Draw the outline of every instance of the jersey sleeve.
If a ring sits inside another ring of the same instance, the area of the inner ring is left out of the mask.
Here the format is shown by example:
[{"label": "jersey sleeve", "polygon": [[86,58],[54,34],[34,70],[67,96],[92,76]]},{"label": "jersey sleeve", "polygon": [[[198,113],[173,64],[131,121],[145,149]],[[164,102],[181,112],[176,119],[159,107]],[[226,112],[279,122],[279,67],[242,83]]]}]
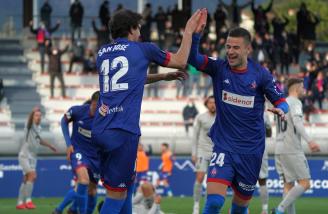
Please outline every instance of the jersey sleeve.
[{"label": "jersey sleeve", "polygon": [[171,53],[170,52],[161,50],[159,47],[152,43],[148,43],[139,43],[139,46],[147,59],[150,61],[162,66],[166,67],[167,66],[169,62],[171,57]]},{"label": "jersey sleeve", "polygon": [[262,81],[264,93],[270,102],[276,107],[280,104],[282,103],[286,103],[286,101],[284,93],[277,87],[276,82],[272,75],[269,72],[269,71],[263,68],[261,70],[262,74],[263,72]]},{"label": "jersey sleeve", "polygon": [[74,121],[74,117],[75,117],[77,112],[77,108],[78,107],[74,106],[70,108],[69,108],[67,112],[64,114],[64,118],[67,122],[71,122]]},{"label": "jersey sleeve", "polygon": [[199,53],[199,48],[200,38],[201,38],[200,34],[193,34],[192,40],[192,44],[189,57],[188,60],[188,64],[190,64],[199,70],[213,77],[219,70],[218,68],[217,70],[217,65],[224,61],[223,60],[218,58],[209,57],[205,55]]}]

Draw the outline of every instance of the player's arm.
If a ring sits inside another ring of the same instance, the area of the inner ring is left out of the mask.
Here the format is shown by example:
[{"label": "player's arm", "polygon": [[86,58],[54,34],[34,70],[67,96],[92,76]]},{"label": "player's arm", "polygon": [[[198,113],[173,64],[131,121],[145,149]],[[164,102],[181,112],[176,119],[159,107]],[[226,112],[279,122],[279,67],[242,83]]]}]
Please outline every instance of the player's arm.
[{"label": "player's arm", "polygon": [[280,91],[280,90],[276,85],[276,83],[273,77],[269,72],[269,71],[263,68],[258,72],[261,72],[262,76],[262,86],[264,93],[268,99],[273,105],[274,107],[267,110],[275,114],[285,120],[285,114],[288,112],[289,108],[287,103],[285,97],[284,93]]},{"label": "player's arm", "polygon": [[67,158],[67,160],[70,160],[70,154],[74,152],[74,149],[72,145],[70,136],[69,131],[69,124],[73,119],[73,110],[72,108],[68,110],[62,118],[61,121],[61,127],[62,131],[65,141],[67,148],[66,152]]},{"label": "player's arm", "polygon": [[154,201],[154,202],[151,208],[148,212],[147,214],[161,214],[160,205],[161,199],[159,195],[156,195]]},{"label": "player's arm", "polygon": [[51,144],[41,138],[39,138],[40,140],[40,145],[47,147],[54,152],[57,152],[57,149]]},{"label": "player's arm", "polygon": [[[206,10],[197,10],[189,19],[185,27],[185,32],[184,30],[182,41],[180,46],[177,52],[175,53],[171,53],[171,55],[166,67],[182,69],[184,69],[187,65],[188,58],[192,41],[192,36],[198,26],[201,19],[202,13]],[[205,26],[206,22],[202,24]]]},{"label": "player's arm", "polygon": [[192,141],[192,160],[195,164],[196,162],[197,155],[196,153],[197,147],[199,140],[200,129],[200,125],[199,116],[197,116],[195,120],[194,127],[193,126],[194,130],[192,139],[191,143]]},{"label": "player's arm", "polygon": [[313,141],[313,140],[307,133],[304,126],[303,121],[302,110],[302,106],[300,105],[296,105],[292,108],[290,109],[290,113],[292,116],[293,123],[295,128],[296,132],[300,134],[303,139],[307,142],[309,147],[312,152],[316,152],[320,151],[319,145]]},{"label": "player's arm", "polygon": [[149,84],[164,80],[167,81],[177,80],[181,81],[186,80],[188,76],[187,73],[180,71],[174,71],[176,72],[172,72],[157,74],[149,74],[147,75],[147,79],[145,84]]}]

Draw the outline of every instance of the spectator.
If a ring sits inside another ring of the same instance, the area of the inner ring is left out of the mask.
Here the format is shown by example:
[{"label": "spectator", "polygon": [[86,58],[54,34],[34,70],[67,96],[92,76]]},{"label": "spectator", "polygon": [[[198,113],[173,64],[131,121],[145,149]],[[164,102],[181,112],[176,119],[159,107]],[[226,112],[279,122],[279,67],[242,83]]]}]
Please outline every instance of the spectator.
[{"label": "spectator", "polygon": [[48,41],[46,45],[47,47],[47,51],[49,59],[49,66],[50,82],[50,86],[51,98],[55,97],[54,96],[54,83],[56,76],[60,82],[61,86],[61,89],[62,97],[66,97],[64,80],[62,71],[61,60],[62,55],[68,50],[68,46],[66,46],[66,48],[62,50],[60,50],[56,47],[51,47],[49,42]]},{"label": "spectator", "polygon": [[150,42],[151,40],[151,32],[152,14],[152,7],[150,3],[147,3],[142,13],[143,20],[143,24],[142,24],[140,32],[142,41],[146,42]]},{"label": "spectator", "polygon": [[232,0],[231,5],[225,4],[223,0],[219,0],[219,3],[222,4],[226,11],[228,11],[228,15],[229,15],[228,19],[230,22],[230,27],[238,27],[241,22],[241,16],[242,10],[250,5],[251,5],[251,1],[247,2],[246,3],[242,5],[238,5],[238,4],[237,0]]},{"label": "spectator", "polygon": [[[147,87],[147,96],[150,97],[152,96],[152,92],[153,90],[153,95],[156,99],[158,96],[158,94],[159,82],[154,82],[156,83],[149,84]],[[149,66],[149,70],[148,74],[158,74],[159,72],[159,66],[157,64],[153,63],[152,62]]]},{"label": "spectator", "polygon": [[290,57],[290,47],[288,42],[287,33],[283,31],[282,36],[280,43],[278,45],[280,60],[280,70],[281,74],[284,74],[284,71],[286,71],[286,74],[289,75],[289,68],[291,60]]},{"label": "spectator", "polygon": [[318,101],[318,105],[320,110],[322,110],[322,103],[325,96],[325,88],[327,87],[326,84],[324,77],[323,72],[319,72],[317,76],[312,85],[312,94],[313,94],[312,98],[312,102],[315,103],[317,101]]},{"label": "spectator", "polygon": [[117,6],[117,7],[114,12],[114,13],[119,11],[125,8],[123,6],[120,2]]},{"label": "spectator", "polygon": [[101,5],[100,9],[99,10],[99,16],[98,14],[101,24],[107,28],[109,27],[110,13],[109,6],[109,2],[108,0],[104,0],[104,1]]},{"label": "spectator", "polygon": [[272,20],[273,32],[273,37],[275,41],[279,43],[282,39],[283,41],[282,34],[285,30],[285,28],[288,24],[289,23],[289,19],[285,16],[284,15],[282,20],[279,16],[275,16]]},{"label": "spectator", "polygon": [[184,20],[185,20],[183,11],[179,10],[177,4],[175,4],[174,8],[171,12],[172,29],[175,34],[178,35],[180,34],[180,28],[181,30],[184,26]]},{"label": "spectator", "polygon": [[255,1],[253,0],[252,0],[251,7],[252,11],[254,15],[254,28],[255,32],[260,34],[263,37],[266,32],[269,32],[269,24],[267,16],[267,13],[272,9],[273,1],[274,0],[271,0],[267,8],[265,10],[260,4],[256,9],[255,5]]},{"label": "spectator", "polygon": [[84,59],[83,68],[83,72],[96,72],[96,59],[92,51],[90,49],[87,54],[87,56],[85,60]]},{"label": "spectator", "polygon": [[30,29],[31,33],[35,34],[38,46],[38,49],[40,54],[40,58],[41,64],[40,62],[41,68],[41,73],[44,73],[45,57],[46,48],[45,45],[46,41],[50,41],[51,37],[51,33],[55,32],[59,27],[60,26],[60,22],[58,19],[56,26],[55,26],[52,28],[47,29],[45,26],[46,25],[42,22],[40,23],[40,27],[36,29],[33,29],[33,23],[34,22],[30,21]]},{"label": "spectator", "polygon": [[162,7],[160,6],[159,5],[157,13],[155,14],[154,19],[156,23],[158,33],[159,47],[162,48],[163,48],[165,39],[165,27],[167,19],[167,16],[164,11]]},{"label": "spectator", "polygon": [[73,42],[75,39],[75,35],[77,32],[77,38],[81,39],[81,31],[82,23],[83,19],[84,9],[82,5],[79,0],[75,0],[73,4],[72,4],[70,8],[69,13],[71,24],[71,38]]},{"label": "spectator", "polygon": [[198,111],[195,105],[193,100],[192,99],[188,99],[187,104],[184,108],[183,111],[183,117],[185,128],[187,135],[189,132],[189,127],[192,126],[193,126],[194,120],[196,116],[198,113]]},{"label": "spectator", "polygon": [[79,39],[73,42],[72,52],[72,56],[70,60],[70,63],[68,73],[71,73],[72,71],[73,64],[77,62],[84,63],[85,59],[85,50],[83,42]]},{"label": "spectator", "polygon": [[252,54],[252,58],[256,61],[260,63],[261,63],[268,60],[269,59],[268,52],[267,54],[265,47],[264,49],[264,45],[263,38],[259,35],[261,34],[257,33],[256,34],[252,42],[253,53]]},{"label": "spectator", "polygon": [[49,29],[51,26],[51,17],[52,9],[51,5],[50,5],[48,0],[46,0],[42,6],[40,10],[41,21],[45,24],[46,29]]},{"label": "spectator", "polygon": [[[177,81],[176,85],[177,87],[177,91],[176,98],[185,97],[189,96],[188,95],[188,81],[190,80],[184,80],[182,81]],[[186,70],[180,70],[178,71],[187,72],[187,70]],[[180,94],[181,91],[181,96]]]},{"label": "spectator", "polygon": [[220,38],[222,38],[221,32],[222,28],[226,26],[227,13],[226,12],[222,4],[218,4],[217,7],[217,8],[214,14],[215,25],[216,35],[216,43],[218,42]]},{"label": "spectator", "polygon": [[0,78],[0,103],[4,97],[4,89],[3,80],[4,79]]},{"label": "spectator", "polygon": [[194,88],[195,88],[197,96],[201,95],[200,94],[200,73],[196,68],[189,64],[187,69],[189,74],[189,83],[188,87],[189,91],[188,90],[188,95],[192,95],[193,93]]},{"label": "spectator", "polygon": [[97,36],[97,50],[99,50],[102,45],[110,43],[110,32],[109,28],[103,25],[99,28],[96,26],[95,19],[94,21],[93,19],[92,24],[93,29]]}]

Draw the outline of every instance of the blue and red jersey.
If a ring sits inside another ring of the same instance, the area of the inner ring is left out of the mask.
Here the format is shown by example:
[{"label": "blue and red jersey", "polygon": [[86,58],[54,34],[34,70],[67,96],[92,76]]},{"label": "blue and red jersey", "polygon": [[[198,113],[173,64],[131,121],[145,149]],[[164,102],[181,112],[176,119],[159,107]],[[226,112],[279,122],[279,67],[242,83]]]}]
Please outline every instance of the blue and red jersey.
[{"label": "blue and red jersey", "polygon": [[209,135],[216,146],[229,152],[243,154],[256,154],[263,153],[265,145],[265,130],[263,117],[265,97],[276,107],[286,102],[284,95],[275,84],[275,81],[269,71],[252,60],[248,58],[247,68],[244,70],[232,70],[227,60],[210,58],[205,55],[198,54],[198,48],[200,37],[197,33],[193,37],[192,47],[188,62],[199,70],[204,72],[211,76],[213,81],[213,88],[217,110],[216,119],[209,133]]},{"label": "blue and red jersey", "polygon": [[142,98],[143,94],[144,86],[147,76],[148,65],[152,62],[164,66],[168,65],[170,58],[170,53],[162,51],[158,47],[151,43],[134,42],[123,38],[118,38],[111,44],[102,46],[98,52],[97,61],[97,69],[99,73],[100,97],[98,104],[98,109],[96,112],[92,132],[98,134],[108,129],[121,129],[139,135],[141,134],[139,124]]},{"label": "blue and red jersey", "polygon": [[[71,107],[64,115],[64,119],[69,123],[69,122],[73,122],[72,129],[72,133],[70,138],[70,142],[66,142],[68,146],[72,143],[74,150],[78,150],[82,151],[86,154],[88,154],[91,156],[97,156],[97,151],[96,153],[95,145],[92,144],[91,137],[91,131],[94,117],[90,115],[90,104],[83,104],[85,105],[75,106]],[[66,136],[65,139],[67,139]]]}]

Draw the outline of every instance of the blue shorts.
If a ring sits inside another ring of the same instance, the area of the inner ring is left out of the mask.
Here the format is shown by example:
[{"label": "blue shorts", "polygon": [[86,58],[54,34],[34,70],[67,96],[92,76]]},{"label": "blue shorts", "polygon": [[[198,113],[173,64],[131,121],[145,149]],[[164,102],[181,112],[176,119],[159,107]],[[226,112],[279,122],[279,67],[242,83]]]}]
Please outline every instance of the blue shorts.
[{"label": "blue shorts", "polygon": [[170,177],[172,173],[170,172],[160,172],[159,177],[160,180],[166,180]]},{"label": "blue shorts", "polygon": [[135,167],[137,154],[137,150],[139,139],[139,135],[134,134],[120,129],[109,129],[101,133],[92,135],[92,141],[99,147],[100,151],[100,158],[101,162],[100,171],[101,179],[105,188],[109,190],[118,192],[125,191],[134,182],[135,176]]},{"label": "blue shorts", "polygon": [[73,153],[70,156],[72,169],[73,169],[74,176],[77,177],[76,170],[81,167],[86,167],[88,170],[89,177],[90,181],[97,184],[100,178],[100,161],[99,157],[90,156],[85,153],[87,152],[84,152],[78,149],[75,149]]},{"label": "blue shorts", "polygon": [[143,181],[149,181],[147,173],[147,171],[143,171],[145,172],[137,172],[136,175],[136,181],[134,181],[138,184]]},{"label": "blue shorts", "polygon": [[261,166],[262,158],[262,154],[237,154],[228,152],[219,148],[215,146],[213,149],[211,160],[209,165],[208,172],[207,182],[215,182],[224,184],[232,187],[236,195],[241,198],[245,200],[251,199],[258,179]]}]

